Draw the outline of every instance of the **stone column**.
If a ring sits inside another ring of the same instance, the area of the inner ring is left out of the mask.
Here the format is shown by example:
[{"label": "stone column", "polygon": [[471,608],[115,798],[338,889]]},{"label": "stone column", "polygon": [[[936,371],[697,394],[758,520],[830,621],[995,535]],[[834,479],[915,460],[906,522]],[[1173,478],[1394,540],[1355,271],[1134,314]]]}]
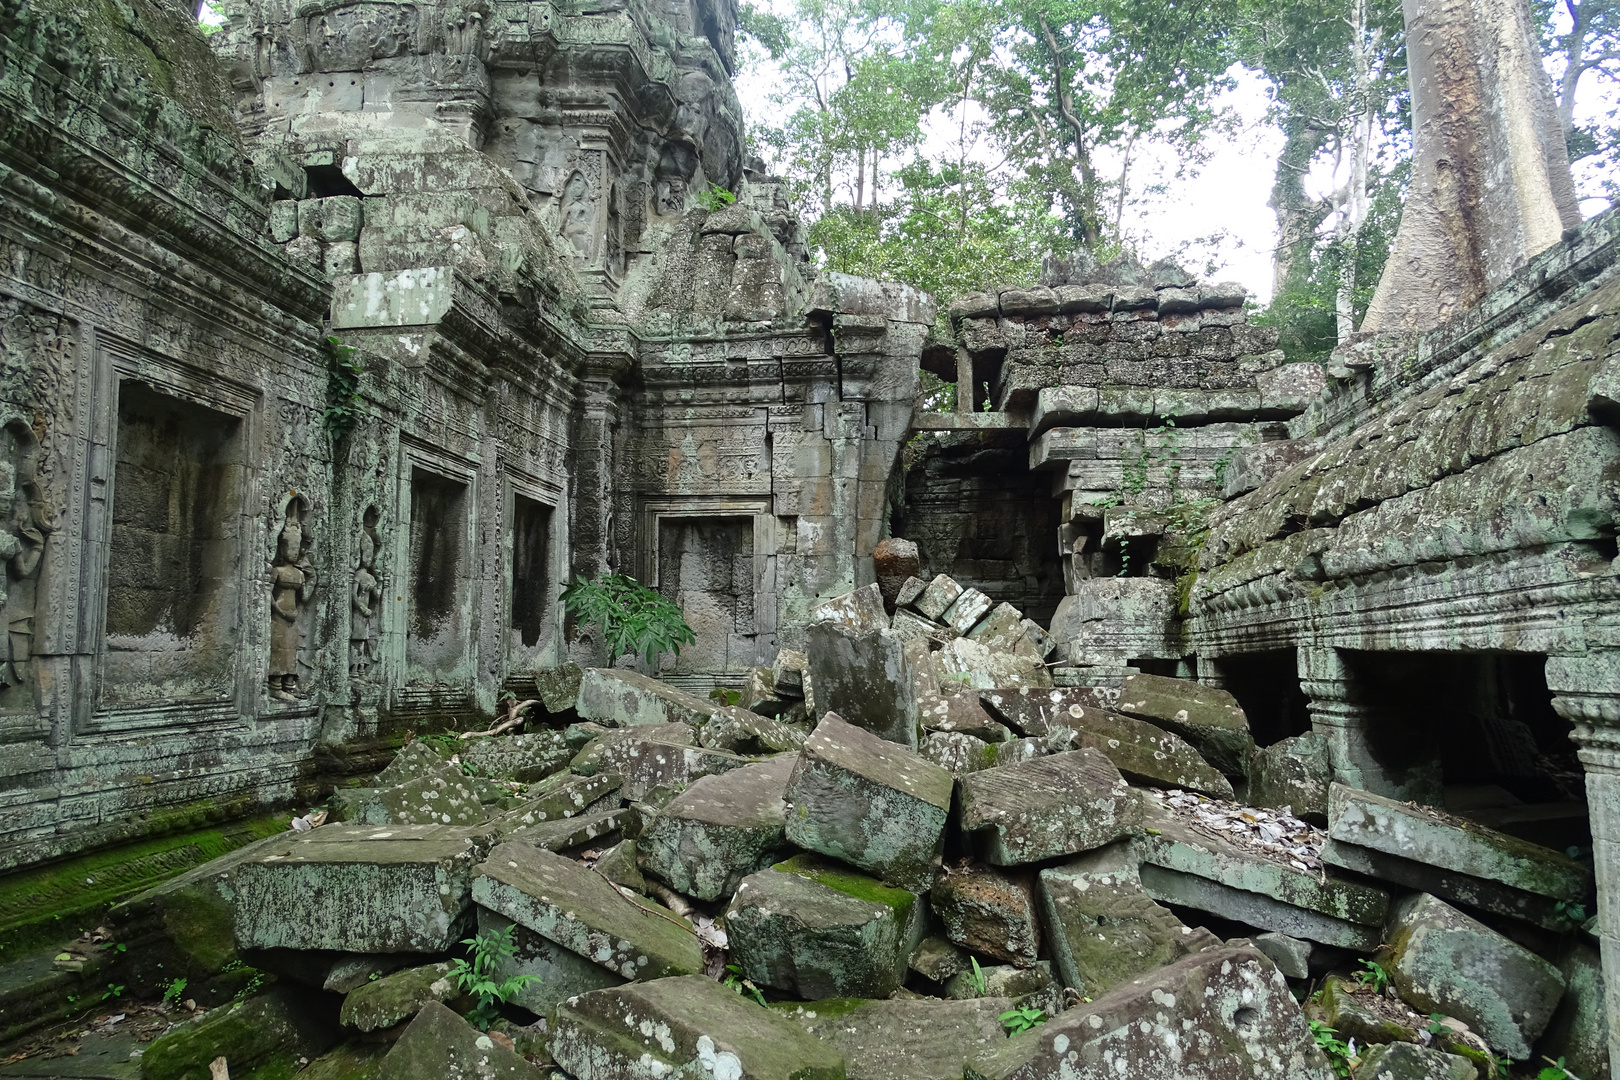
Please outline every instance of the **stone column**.
[{"label": "stone column", "polygon": [[[615,470],[615,434],[622,420],[623,396],[620,381],[631,365],[627,353],[590,353],[580,374],[580,395],[574,418],[570,451],[572,479],[569,567],[574,578],[595,577],[613,571],[613,501]],[[629,573],[634,568],[618,567]]]},{"label": "stone column", "polygon": [[1390,798],[1439,805],[1444,797],[1439,758],[1415,762],[1387,763],[1375,752],[1372,730],[1377,718],[1376,708],[1367,704],[1359,694],[1354,673],[1338,648],[1301,646],[1297,651],[1297,665],[1302,689],[1307,697],[1312,730],[1326,737],[1335,781]]},{"label": "stone column", "polygon": [[1609,988],[1607,1007],[1611,1069],[1620,1069],[1620,910],[1611,891],[1620,877],[1620,648],[1566,656],[1548,656],[1545,671],[1555,710],[1575,726],[1572,734],[1584,767],[1598,889],[1597,926],[1602,952],[1605,985]]}]

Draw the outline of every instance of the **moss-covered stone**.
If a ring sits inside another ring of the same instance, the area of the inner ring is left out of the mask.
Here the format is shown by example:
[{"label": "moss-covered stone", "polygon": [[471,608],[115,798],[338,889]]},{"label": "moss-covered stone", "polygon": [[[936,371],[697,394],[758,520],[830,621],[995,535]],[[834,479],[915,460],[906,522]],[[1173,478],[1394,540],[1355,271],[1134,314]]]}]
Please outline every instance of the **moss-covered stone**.
[{"label": "moss-covered stone", "polygon": [[305,1080],[375,1080],[380,1075],[382,1059],[390,1047],[382,1042],[352,1041],[343,1043],[310,1062],[298,1075]]},{"label": "moss-covered stone", "polygon": [[999,1016],[1014,1006],[1010,998],[982,998],[968,1001],[904,1000],[869,1001],[841,999],[777,1005],[774,1010],[844,1055],[847,1080],[959,1080],[968,1057],[995,1049],[1006,1040]]},{"label": "moss-covered stone", "polygon": [[462,996],[447,961],[391,973],[357,987],[345,996],[339,1018],[342,1026],[364,1032],[386,1029],[413,1017],[427,1001],[447,1002]]},{"label": "moss-covered stone", "polygon": [[730,896],[742,879],[772,863],[785,845],[786,789],[797,760],[796,755],[786,754],[768,761],[700,779],[669,802],[653,819],[636,842],[640,869],[659,877],[681,893],[708,901]]},{"label": "moss-covered stone", "polygon": [[142,1074],[147,1080],[210,1080],[209,1063],[223,1055],[240,1074],[276,1062],[296,1063],[299,1057],[314,1058],[337,1041],[337,1033],[329,1018],[321,1015],[304,993],[290,987],[278,987],[265,994],[216,1009],[183,1024],[147,1045],[140,1059]]},{"label": "moss-covered stone", "polygon": [[451,1010],[436,1002],[428,1002],[418,1013],[382,1061],[379,1073],[380,1080],[542,1080],[543,1075],[539,1069],[475,1028]]},{"label": "moss-covered stone", "polygon": [[1142,830],[1141,797],[1129,787],[1106,756],[1092,749],[1081,749],[973,773],[961,779],[962,829],[974,834],[985,860],[996,865],[1025,864],[1093,849]]}]

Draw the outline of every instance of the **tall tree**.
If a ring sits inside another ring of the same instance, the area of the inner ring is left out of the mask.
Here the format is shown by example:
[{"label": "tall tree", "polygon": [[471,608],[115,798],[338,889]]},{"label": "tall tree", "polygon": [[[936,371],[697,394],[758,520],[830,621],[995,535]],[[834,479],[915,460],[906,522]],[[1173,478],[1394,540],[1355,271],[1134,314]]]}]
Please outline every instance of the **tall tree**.
[{"label": "tall tree", "polygon": [[1554,4],[1545,25],[1544,50],[1556,65],[1554,85],[1559,119],[1572,162],[1596,166],[1588,171],[1600,179],[1597,189],[1588,194],[1605,194],[1611,201],[1620,198],[1620,182],[1616,178],[1616,165],[1620,163],[1620,109],[1610,107],[1606,116],[1577,123],[1577,101],[1595,84],[1610,102],[1620,95],[1620,0],[1560,0]]}]

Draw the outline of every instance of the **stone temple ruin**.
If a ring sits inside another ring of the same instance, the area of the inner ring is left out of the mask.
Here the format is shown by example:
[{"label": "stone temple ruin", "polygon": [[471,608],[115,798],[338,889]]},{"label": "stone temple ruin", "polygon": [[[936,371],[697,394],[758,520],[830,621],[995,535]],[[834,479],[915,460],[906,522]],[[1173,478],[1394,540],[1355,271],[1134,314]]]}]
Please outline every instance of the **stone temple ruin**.
[{"label": "stone temple ruin", "polygon": [[[1037,287],[963,296],[945,312],[910,287],[815,271],[782,186],[745,154],[727,0],[552,5],[541,0],[228,0],[229,23],[209,37],[177,0],[0,0],[0,608],[0,1038],[23,1048],[0,1075],[59,1076],[36,1036],[60,1023],[130,1076],[288,1075],[301,1058],[321,1076],[875,1077],[1332,1077],[1306,1016],[1358,1043],[1357,1077],[1499,1076],[1498,1056],[1608,1078],[1620,1031],[1605,972],[1620,974],[1620,599],[1615,520],[1620,490],[1620,216],[1590,220],[1439,330],[1366,338],[1322,366],[1284,363],[1273,331],[1247,321],[1241,287],[1197,281],[1169,264],[1051,262]],[[649,679],[562,615],[562,587],[609,571],[631,574],[680,605],[698,638]],[[471,931],[514,935],[504,971],[537,975],[482,1035],[450,966]],[[459,741],[508,705],[537,699],[525,734]],[[82,1009],[116,988],[173,990],[161,1007]],[[921,370],[956,384],[954,411],[918,407]]]}]

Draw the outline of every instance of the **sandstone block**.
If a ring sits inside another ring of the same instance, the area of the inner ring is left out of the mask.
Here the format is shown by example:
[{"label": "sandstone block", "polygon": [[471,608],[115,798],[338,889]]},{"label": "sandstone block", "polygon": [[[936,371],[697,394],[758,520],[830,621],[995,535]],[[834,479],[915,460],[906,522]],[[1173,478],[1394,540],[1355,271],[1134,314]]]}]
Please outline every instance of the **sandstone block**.
[{"label": "sandstone block", "polygon": [[1009,729],[992,718],[972,692],[948,693],[924,700],[920,709],[923,729],[927,731],[964,733],[990,743],[1008,742],[1013,736]]},{"label": "sandstone block", "polygon": [[421,777],[440,774],[448,767],[447,759],[419,739],[405,745],[371,783],[374,788],[380,789],[393,787]]},{"label": "sandstone block", "polygon": [[272,240],[277,243],[285,243],[295,238],[298,234],[298,203],[292,200],[285,199],[272,202],[270,206],[269,225]]},{"label": "sandstone block", "polygon": [[1233,798],[1233,790],[1229,781],[1184,740],[1170,732],[1141,720],[1099,709],[1070,705],[1066,711],[1052,719],[1052,732],[1059,732],[1067,728],[1074,732],[1073,745],[1093,748],[1109,758],[1128,780],[1152,786],[1184,789],[1217,798]]},{"label": "sandstone block", "polygon": [[1477,1080],[1478,1073],[1474,1065],[1465,1057],[1407,1043],[1398,1042],[1374,1046],[1362,1055],[1360,1063],[1352,1074],[1357,1080]]},{"label": "sandstone block", "polygon": [[382,1061],[378,1080],[544,1080],[542,1070],[480,1031],[442,1004],[432,1002],[423,1007]]},{"label": "sandstone block", "polygon": [[360,986],[345,996],[339,1018],[344,1027],[366,1032],[389,1028],[415,1015],[428,1002],[446,1002],[461,996],[451,972],[451,963],[443,962],[395,972]]},{"label": "sandstone block", "polygon": [[358,953],[443,952],[462,937],[469,922],[470,883],[474,868],[488,849],[488,831],[477,827],[328,825],[304,834],[289,834],[231,872],[235,940],[241,948],[326,949]]},{"label": "sandstone block", "polygon": [[1496,1050],[1519,1061],[1530,1056],[1531,1048],[1548,1024],[1565,989],[1564,977],[1556,967],[1495,931],[1428,894],[1416,894],[1397,904],[1390,918],[1390,977],[1403,999],[1422,1012],[1440,1012],[1464,1021]]},{"label": "sandstone block", "polygon": [[513,955],[497,965],[493,977],[498,983],[518,975],[531,975],[535,978],[508,1000],[543,1017],[549,1015],[557,1004],[575,995],[622,984],[624,977],[533,931],[481,906],[478,910],[478,929],[484,933],[500,932],[511,933]]},{"label": "sandstone block", "polygon": [[1245,714],[1229,693],[1189,681],[1136,673],[1126,679],[1120,691],[1118,711],[1147,721],[1172,732],[1191,744],[1208,762],[1228,776],[1244,776],[1254,745]]},{"label": "sandstone block", "polygon": [[753,753],[770,754],[795,751],[802,745],[808,733],[801,728],[792,726],[739,706],[722,706],[700,731],[698,741],[703,747],[748,755]]},{"label": "sandstone block", "polygon": [[1286,977],[1292,979],[1305,979],[1310,977],[1309,965],[1313,949],[1311,942],[1274,932],[1258,934],[1253,939],[1253,945],[1272,960]]},{"label": "sandstone block", "polygon": [[897,610],[909,609],[922,594],[928,583],[919,577],[914,576],[906,579],[901,585],[896,595],[895,603]]},{"label": "sandstone block", "polygon": [[[889,628],[890,624],[879,585],[872,583],[850,592],[815,605],[810,612],[810,623],[831,621],[858,634],[863,634]],[[814,646],[810,650],[813,661]]]},{"label": "sandstone block", "polygon": [[345,808],[345,820],[365,825],[445,825],[468,826],[483,824],[489,817],[466,775],[453,768],[444,768],[437,772],[417,777],[392,787],[371,789],[368,797],[359,798]]},{"label": "sandstone block", "polygon": [[765,1009],[704,976],[638,982],[581,995],[558,1006],[551,1049],[558,1065],[579,1080],[667,1080],[678,1077],[748,1080],[845,1080],[844,1058],[835,1047],[813,1037],[772,1010]]},{"label": "sandstone block", "polygon": [[[481,905],[626,978],[646,979],[702,971],[704,966],[695,935],[681,928],[678,918],[652,901],[631,902],[606,880],[572,860],[522,844],[512,843],[498,845],[479,869],[472,886],[473,898]],[[664,917],[648,916],[637,904]]]},{"label": "sandstone block", "polygon": [[576,663],[570,661],[556,667],[537,670],[534,675],[538,695],[543,706],[550,713],[561,713],[576,707],[584,670]]},{"label": "sandstone block", "polygon": [[920,941],[911,956],[908,965],[911,970],[936,983],[943,983],[960,972],[970,968],[970,959],[966,952],[943,936],[931,935]]},{"label": "sandstone block", "polygon": [[977,641],[993,651],[1025,653],[1035,658],[1042,659],[1035,644],[1029,636],[1024,626],[1025,620],[1021,611],[1010,604],[1002,603],[997,605],[975,625],[963,633],[971,640]]},{"label": "sandstone block", "polygon": [[992,609],[994,602],[989,596],[974,588],[966,588],[939,617],[941,621],[960,634],[967,635]]},{"label": "sandstone block", "polygon": [[732,959],[748,979],[810,999],[829,997],[887,997],[902,982],[910,955],[921,936],[925,913],[917,895],[808,856],[801,856],[743,879],[725,913]]},{"label": "sandstone block", "polygon": [[879,542],[873,553],[874,569],[882,598],[888,610],[894,611],[902,588],[908,580],[913,580],[920,571],[920,555],[917,545],[910,540],[890,537]]},{"label": "sandstone block", "polygon": [[903,1000],[855,1001],[840,999],[803,1004],[787,1003],[773,1007],[785,1018],[844,1055],[848,1080],[960,1080],[967,1057],[998,1047],[1006,1039],[998,1016],[1013,1006],[1010,998],[984,998],[967,1001]]},{"label": "sandstone block", "polygon": [[808,658],[802,651],[784,649],[779,651],[773,663],[772,669],[775,689],[780,693],[790,696],[802,696],[803,690],[802,673],[808,666]]},{"label": "sandstone block", "polygon": [[545,822],[511,831],[501,836],[502,841],[529,845],[548,851],[562,852],[600,842],[613,843],[621,833],[633,831],[632,823],[637,820],[632,810],[620,806],[617,798],[611,796],[576,816]]},{"label": "sandstone block", "polygon": [[582,736],[587,738],[569,764],[571,771],[581,775],[595,775],[603,770],[603,759],[610,749],[623,741],[648,740],[677,745],[692,746],[697,744],[697,735],[692,727],[683,723],[643,725],[627,728],[603,728],[591,723],[573,725],[564,732],[571,744]]},{"label": "sandstone block", "polygon": [[650,739],[631,738],[613,742],[603,747],[600,756],[600,768],[619,773],[623,777],[622,790],[625,799],[638,800],[655,787],[687,785],[701,777],[721,773],[750,764],[748,758],[720,751]]},{"label": "sandstone block", "polygon": [[1333,779],[1326,738],[1313,732],[1281,740],[1270,746],[1256,749],[1250,760],[1247,800],[1249,805],[1259,807],[1289,807],[1295,816],[1326,823],[1328,808],[1328,789]]},{"label": "sandstone block", "polygon": [[1116,985],[1173,962],[1190,953],[1220,944],[1207,930],[1187,927],[1170,911],[1156,903],[1143,888],[1137,869],[1137,857],[1128,845],[1113,845],[1039,872],[1038,897],[1054,965],[1064,985],[1093,998]]},{"label": "sandstone block", "polygon": [[930,731],[925,734],[919,744],[918,755],[958,777],[966,773],[994,767],[997,763],[997,747],[975,736],[963,733]]},{"label": "sandstone block", "polygon": [[945,825],[955,782],[949,773],[898,745],[844,722],[836,713],[828,713],[805,744],[789,784],[787,838],[796,846],[840,859],[892,883],[921,892],[930,888],[941,858]]},{"label": "sandstone block", "polygon": [[292,1075],[300,1056],[314,1058],[336,1041],[337,1031],[292,988],[280,986],[243,1002],[222,1006],[179,1025],[145,1046],[139,1062],[140,1075],[151,1080],[195,1080],[209,1076],[209,1063],[219,1056],[225,1056],[244,1074],[262,1066],[269,1074]]},{"label": "sandstone block", "polygon": [[568,773],[558,774],[532,789],[528,800],[496,820],[495,825],[505,832],[579,816],[603,798],[619,790],[623,778],[615,772],[598,772],[588,776],[581,776]]},{"label": "sandstone block", "polygon": [[[1005,965],[981,966],[976,977],[971,971],[964,971],[951,978],[945,985],[946,996],[954,1000],[968,1000],[988,998],[1011,999],[1015,1008],[1035,1008],[1054,1018],[1064,1009],[1064,992],[1055,979],[1049,962],[1043,960],[1028,968]],[[980,976],[983,980],[983,990],[981,994],[977,981]]]},{"label": "sandstone block", "polygon": [[642,870],[661,878],[677,891],[706,901],[731,896],[742,879],[773,863],[785,844],[786,792],[798,756],[786,754],[768,761],[701,778],[666,805],[637,840],[638,863]]},{"label": "sandstone block", "polygon": [[951,872],[936,882],[930,894],[931,907],[943,926],[949,939],[971,952],[1023,967],[1033,966],[1039,954],[1041,936],[1032,881],[993,870],[980,869],[963,872]]},{"label": "sandstone block", "polygon": [[958,636],[955,630],[943,624],[929,620],[907,609],[898,609],[891,621],[894,632],[907,642],[918,638],[935,646],[941,646]]},{"label": "sandstone block", "polygon": [[980,642],[963,638],[950,640],[933,656],[943,678],[953,678],[976,690],[1052,686],[1051,676],[1044,665],[1033,654],[994,652]]},{"label": "sandstone block", "polygon": [[935,622],[941,621],[946,610],[963,593],[963,587],[943,573],[934,577],[912,603],[918,613]]},{"label": "sandstone block", "polygon": [[1093,750],[1082,749],[964,775],[961,781],[962,827],[974,835],[986,860],[997,865],[1023,864],[1093,849],[1142,830],[1142,808],[1139,795],[1128,787],[1108,758]]},{"label": "sandstone block", "polygon": [[461,762],[472,769],[475,776],[502,779],[527,784],[535,783],[566,768],[573,752],[559,731],[543,731],[530,734],[510,735],[474,740],[466,745],[460,754]]},{"label": "sandstone block", "polygon": [[885,739],[915,749],[919,717],[915,684],[906,658],[904,639],[888,628],[857,633],[839,622],[814,622],[808,629],[809,676],[813,684],[816,708],[821,716],[833,713]]},{"label": "sandstone block", "polygon": [[678,722],[698,727],[708,721],[717,707],[714,703],[633,671],[595,668],[586,670],[582,676],[577,707],[578,715],[583,719],[596,721],[610,727],[619,727]]},{"label": "sandstone block", "polygon": [[1260,953],[1243,947],[1205,950],[1119,986],[1094,1002],[1069,1009],[1053,1020],[1007,1040],[1001,1047],[971,1060],[964,1076],[968,1080],[1117,1080],[1122,1074],[1119,1063],[1129,1063],[1123,1074],[1138,1077],[1286,1077],[1290,1080],[1330,1080],[1333,1076],[1282,976]]}]

